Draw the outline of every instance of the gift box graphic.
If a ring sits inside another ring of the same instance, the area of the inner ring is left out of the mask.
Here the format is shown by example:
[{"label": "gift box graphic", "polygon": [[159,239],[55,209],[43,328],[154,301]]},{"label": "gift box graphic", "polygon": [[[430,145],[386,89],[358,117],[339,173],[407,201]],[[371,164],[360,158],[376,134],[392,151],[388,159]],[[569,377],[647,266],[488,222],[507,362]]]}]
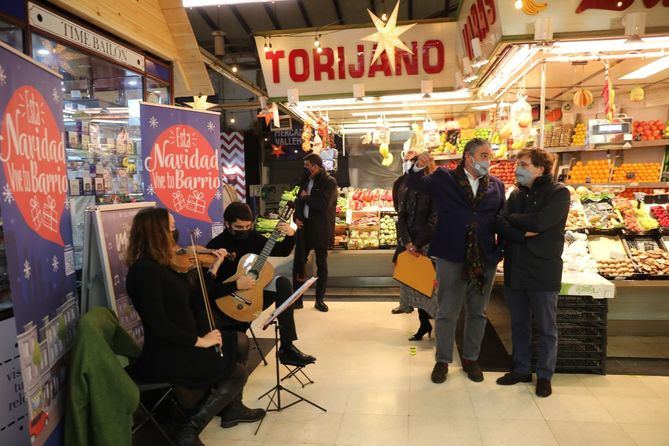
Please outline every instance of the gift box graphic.
[{"label": "gift box graphic", "polygon": [[40,208],[40,204],[36,196],[30,199],[31,217],[35,230],[39,230],[41,228],[43,221],[42,209]]},{"label": "gift box graphic", "polygon": [[58,216],[56,212],[56,202],[54,198],[50,196],[47,196],[47,201],[43,204],[42,219],[42,225],[52,232],[58,232]]},{"label": "gift box graphic", "polygon": [[174,210],[178,212],[180,212],[185,206],[186,208],[186,202],[182,195],[181,191],[176,191],[172,193],[172,194]]},{"label": "gift box graphic", "polygon": [[206,204],[204,198],[204,193],[197,191],[192,191],[191,195],[188,197],[187,206],[186,206],[188,210],[198,214],[204,214],[206,209]]}]

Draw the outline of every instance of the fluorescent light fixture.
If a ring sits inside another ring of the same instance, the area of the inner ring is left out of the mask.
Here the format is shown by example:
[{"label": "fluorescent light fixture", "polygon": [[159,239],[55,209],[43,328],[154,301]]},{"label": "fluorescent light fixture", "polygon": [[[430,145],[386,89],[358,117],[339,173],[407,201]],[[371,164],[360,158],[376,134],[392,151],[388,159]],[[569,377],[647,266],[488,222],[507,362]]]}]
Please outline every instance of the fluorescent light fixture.
[{"label": "fluorescent light fixture", "polygon": [[[426,114],[428,110],[424,109],[415,110],[411,109],[405,110],[389,110],[382,113],[383,115],[396,115],[417,114]],[[361,117],[378,114],[373,112],[355,112],[350,115],[356,117]],[[380,117],[381,113],[378,113]],[[377,122],[374,119],[373,122]]]},{"label": "fluorescent light fixture", "polygon": [[[342,128],[342,133],[347,134],[364,134],[373,132],[375,129],[368,126],[364,128],[352,128],[346,127]],[[395,132],[409,131],[412,129],[407,126],[403,127],[391,127],[390,131]]]},{"label": "fluorescent light fixture", "polygon": [[646,50],[665,49],[669,49],[669,36],[660,36],[658,37],[645,37],[637,41],[632,41],[625,39],[575,40],[577,41],[565,41],[555,42],[549,51],[553,54],[572,54],[591,53],[614,52],[624,52]]},{"label": "fluorescent light fixture", "polygon": [[[318,109],[331,106],[362,106],[375,107],[384,104],[417,102],[419,101],[431,104],[431,102],[425,100],[420,92],[415,94],[389,95],[378,97],[364,97],[361,101],[354,98],[344,98],[304,101],[300,102],[300,106],[306,109]],[[432,92],[430,100],[439,100],[464,99],[469,98],[473,95],[469,90],[464,89],[460,90],[443,92]]]},{"label": "fluorescent light fixture", "polygon": [[475,59],[471,66],[474,68],[479,68],[486,65],[488,63],[488,59],[484,59],[482,58],[480,59]]},{"label": "fluorescent light fixture", "polygon": [[37,52],[38,54],[44,56],[51,54],[52,53],[48,50],[44,48],[41,48],[37,50]]},{"label": "fluorescent light fixture", "polygon": [[[384,121],[398,123],[395,125],[400,125],[399,122],[405,125],[409,125],[407,121],[415,120],[424,119],[426,118],[423,116],[402,116],[404,117],[385,118]],[[356,121],[359,123],[372,123],[372,124],[377,122],[377,118],[372,119],[360,119]]]},{"label": "fluorescent light fixture", "polygon": [[[370,123],[358,122],[360,123],[349,123],[344,124],[342,125],[346,128],[366,128],[370,127]],[[395,122],[392,124],[388,124],[392,131],[392,129],[398,127],[405,127],[410,125],[410,123],[405,121],[403,122]],[[373,123],[377,122],[375,121],[375,119]]]},{"label": "fluorescent light fixture", "polygon": [[489,104],[472,107],[472,110],[488,110],[498,108],[498,105],[499,105],[499,108],[502,108],[508,104],[502,103],[498,104]]},{"label": "fluorescent light fixture", "polygon": [[472,74],[471,74],[464,78],[464,82],[469,83],[470,83],[478,79],[478,75]]},{"label": "fluorescent light fixture", "polygon": [[495,71],[495,74],[484,83],[481,90],[483,96],[491,96],[498,92],[513,76],[527,64],[528,64],[539,50],[533,45],[523,44],[521,45],[515,45],[511,51],[506,55],[501,63]]},{"label": "fluorescent light fixture", "polygon": [[[345,105],[339,106],[335,105],[331,106],[322,106],[313,108],[311,111],[349,111],[370,109],[371,111],[362,114],[362,115],[385,114],[385,112],[380,110],[388,108],[394,108],[398,106],[398,104],[376,104],[363,102],[360,102],[349,105]],[[489,103],[491,100],[479,100],[468,99],[464,100],[440,101],[431,102],[424,100],[412,104],[418,107],[433,106],[449,106],[458,105],[481,104]],[[404,113],[411,113],[411,104],[407,103],[405,104],[401,104],[408,108]],[[299,104],[303,105],[304,103]]]},{"label": "fluorescent light fixture", "polygon": [[662,71],[669,69],[669,56],[665,56],[650,63],[626,75],[620,77],[620,81],[621,80],[644,79],[654,75]]},{"label": "fluorescent light fixture", "polygon": [[138,84],[137,80],[133,79],[131,79],[128,81],[128,85],[131,86],[136,86]]},{"label": "fluorescent light fixture", "polygon": [[280,0],[183,0],[183,6],[186,7],[214,6],[223,5],[245,4],[252,3],[266,3],[271,2],[273,3]]}]

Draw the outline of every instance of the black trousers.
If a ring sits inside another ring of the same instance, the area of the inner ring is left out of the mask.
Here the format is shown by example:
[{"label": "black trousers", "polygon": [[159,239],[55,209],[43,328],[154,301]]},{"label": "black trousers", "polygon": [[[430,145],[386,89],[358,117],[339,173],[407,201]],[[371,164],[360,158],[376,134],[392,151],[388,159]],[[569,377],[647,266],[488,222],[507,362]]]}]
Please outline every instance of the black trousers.
[{"label": "black trousers", "polygon": [[293,286],[296,291],[306,280],[305,273],[306,263],[310,252],[314,250],[316,258],[317,275],[318,279],[316,285],[316,300],[324,300],[328,280],[327,245],[323,246],[315,246],[310,242],[311,238],[309,232],[316,230],[310,227],[306,221],[304,228],[298,231],[293,266]]}]

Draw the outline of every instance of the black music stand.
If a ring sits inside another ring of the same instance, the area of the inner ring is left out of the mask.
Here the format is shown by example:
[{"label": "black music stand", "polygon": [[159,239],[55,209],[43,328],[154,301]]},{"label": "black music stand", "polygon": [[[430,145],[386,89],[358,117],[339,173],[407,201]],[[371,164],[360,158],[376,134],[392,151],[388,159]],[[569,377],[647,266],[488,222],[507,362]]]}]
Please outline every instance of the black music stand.
[{"label": "black music stand", "polygon": [[[267,320],[262,325],[263,330],[266,330],[270,325],[274,325],[275,341],[276,385],[258,398],[259,400],[267,396],[269,400],[266,410],[268,412],[274,411],[279,412],[303,401],[327,413],[326,409],[303,397],[287,388],[283,387],[282,381],[287,378],[294,375],[292,372],[284,378],[280,378],[279,340],[279,331],[278,316],[295,303],[317,279],[315,276],[309,279],[284,302],[280,307],[276,308]],[[286,405],[282,405],[281,396],[282,390],[296,397],[296,400]],[[255,433],[257,434],[264,420],[264,417],[259,424]],[[297,367],[300,370],[304,367]],[[274,408],[270,408],[273,404]]]}]

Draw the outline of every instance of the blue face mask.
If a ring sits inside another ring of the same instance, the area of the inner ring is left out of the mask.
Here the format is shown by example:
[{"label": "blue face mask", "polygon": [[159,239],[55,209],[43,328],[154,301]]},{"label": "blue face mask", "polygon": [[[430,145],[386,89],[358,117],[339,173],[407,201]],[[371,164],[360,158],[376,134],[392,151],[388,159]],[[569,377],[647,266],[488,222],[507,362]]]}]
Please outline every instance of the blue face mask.
[{"label": "blue face mask", "polygon": [[533,183],[534,177],[532,173],[526,168],[517,166],[515,170],[515,173],[518,184],[528,187]]},{"label": "blue face mask", "polygon": [[476,172],[481,176],[483,176],[488,175],[490,167],[490,162],[488,161],[481,161],[477,162],[473,160],[473,167]]}]

